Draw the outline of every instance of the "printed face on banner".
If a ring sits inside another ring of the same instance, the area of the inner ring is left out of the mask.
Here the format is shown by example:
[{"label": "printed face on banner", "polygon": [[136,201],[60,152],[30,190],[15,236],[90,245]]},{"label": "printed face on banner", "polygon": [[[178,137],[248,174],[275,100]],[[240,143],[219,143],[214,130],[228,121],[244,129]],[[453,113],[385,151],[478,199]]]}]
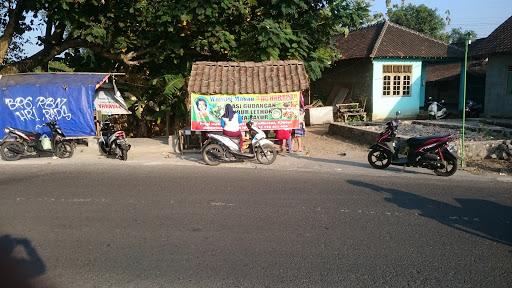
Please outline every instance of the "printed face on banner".
[{"label": "printed face on banner", "polygon": [[[300,92],[290,92],[286,93],[256,94],[226,95],[204,95],[192,93],[191,96],[191,129],[197,131],[221,131],[220,121],[224,112],[224,108],[227,103],[231,104],[236,112],[243,116],[244,121],[248,121],[250,117],[257,123],[258,128],[265,130],[294,129],[299,128],[300,104]],[[241,125],[241,130],[245,129],[245,125]]]}]

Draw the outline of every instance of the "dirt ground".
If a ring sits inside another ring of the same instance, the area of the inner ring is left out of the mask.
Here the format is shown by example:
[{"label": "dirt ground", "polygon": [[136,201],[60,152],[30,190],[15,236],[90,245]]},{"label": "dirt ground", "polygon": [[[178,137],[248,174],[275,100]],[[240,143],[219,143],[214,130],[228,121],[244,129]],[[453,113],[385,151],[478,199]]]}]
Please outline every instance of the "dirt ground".
[{"label": "dirt ground", "polygon": [[464,169],[468,172],[479,175],[486,174],[512,175],[512,162],[503,160],[491,159],[486,159],[479,161],[469,161]]},{"label": "dirt ground", "polygon": [[[304,137],[305,156],[325,156],[332,155],[345,156],[349,154],[367,154],[367,147],[349,142],[345,138],[328,134],[328,125],[324,125],[320,126],[307,127],[306,137]],[[294,143],[294,148],[296,148],[298,144]]]}]

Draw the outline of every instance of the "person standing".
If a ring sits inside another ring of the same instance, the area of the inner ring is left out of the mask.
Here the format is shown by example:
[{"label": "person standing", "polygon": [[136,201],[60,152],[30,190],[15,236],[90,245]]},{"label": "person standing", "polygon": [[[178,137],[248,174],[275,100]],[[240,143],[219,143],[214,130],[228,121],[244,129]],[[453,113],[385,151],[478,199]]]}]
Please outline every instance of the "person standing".
[{"label": "person standing", "polygon": [[282,130],[277,130],[275,131],[276,139],[279,140],[280,148],[280,152],[293,152],[292,132],[292,130],[290,129],[280,129]]},{"label": "person standing", "polygon": [[298,129],[294,129],[294,137],[297,141],[297,146],[296,152],[303,152],[303,146],[302,139],[305,135],[306,133],[306,129],[304,120],[305,116],[305,112],[303,108],[301,108],[299,114],[300,112],[299,119],[299,127]]},{"label": "person standing", "polygon": [[225,106],[224,113],[221,119],[221,126],[223,129],[223,135],[230,137],[237,137],[240,139],[239,144],[239,148],[241,152],[243,150],[243,146],[244,140],[243,135],[240,129],[240,125],[243,121],[242,116],[237,112],[235,112],[231,104],[226,104]]}]

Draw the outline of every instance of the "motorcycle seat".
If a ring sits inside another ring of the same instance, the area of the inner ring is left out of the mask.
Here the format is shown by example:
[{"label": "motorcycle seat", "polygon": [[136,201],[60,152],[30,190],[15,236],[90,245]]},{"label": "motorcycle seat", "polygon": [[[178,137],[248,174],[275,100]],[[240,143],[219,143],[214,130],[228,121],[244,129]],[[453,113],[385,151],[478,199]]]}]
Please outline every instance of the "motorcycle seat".
[{"label": "motorcycle seat", "polygon": [[42,135],[41,134],[36,132],[24,130],[18,129],[14,129],[24,134],[28,137],[33,137],[37,139],[38,138]]},{"label": "motorcycle seat", "polygon": [[439,139],[444,138],[450,136],[449,134],[445,135],[440,135],[430,136],[414,137],[407,139],[407,144],[412,147],[420,146],[421,145],[430,140]]}]

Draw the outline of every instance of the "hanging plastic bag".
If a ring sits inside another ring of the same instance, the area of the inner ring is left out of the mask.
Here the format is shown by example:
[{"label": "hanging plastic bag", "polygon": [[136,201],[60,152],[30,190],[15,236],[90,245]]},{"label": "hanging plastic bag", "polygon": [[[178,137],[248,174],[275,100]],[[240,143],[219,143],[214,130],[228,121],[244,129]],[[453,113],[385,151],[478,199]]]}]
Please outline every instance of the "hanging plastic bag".
[{"label": "hanging plastic bag", "polygon": [[50,150],[52,149],[51,140],[47,135],[43,134],[40,139],[43,150]]}]

